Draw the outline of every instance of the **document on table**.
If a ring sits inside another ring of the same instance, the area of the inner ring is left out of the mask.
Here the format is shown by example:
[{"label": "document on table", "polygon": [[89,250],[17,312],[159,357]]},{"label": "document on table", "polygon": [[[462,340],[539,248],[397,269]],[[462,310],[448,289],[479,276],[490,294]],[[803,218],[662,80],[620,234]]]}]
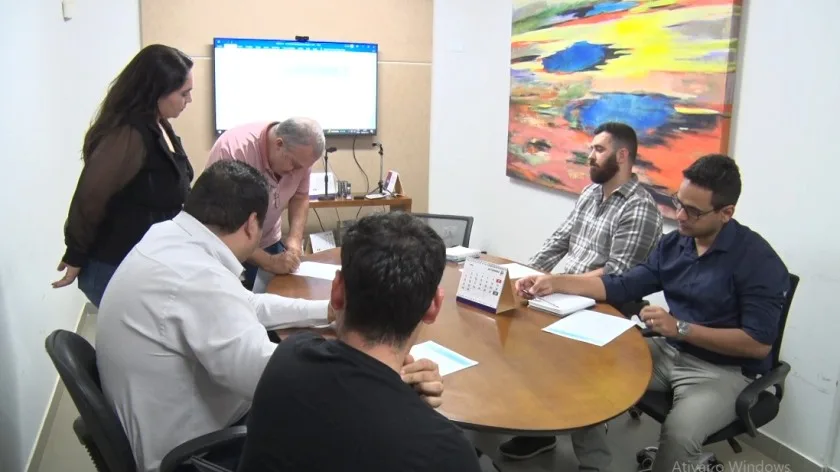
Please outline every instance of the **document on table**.
[{"label": "document on table", "polygon": [[415,360],[424,359],[428,359],[438,364],[440,376],[444,376],[478,364],[478,362],[465,357],[432,341],[426,341],[411,348],[410,353]]},{"label": "document on table", "polygon": [[601,313],[589,310],[582,310],[565,317],[543,329],[545,331],[560,336],[595,345],[601,347],[607,344],[633,326],[633,322],[625,318]]},{"label": "document on table", "polygon": [[335,278],[335,272],[342,267],[339,265],[329,264],[307,261],[303,261],[300,265],[297,271],[292,274],[294,275],[318,278],[331,281]]}]

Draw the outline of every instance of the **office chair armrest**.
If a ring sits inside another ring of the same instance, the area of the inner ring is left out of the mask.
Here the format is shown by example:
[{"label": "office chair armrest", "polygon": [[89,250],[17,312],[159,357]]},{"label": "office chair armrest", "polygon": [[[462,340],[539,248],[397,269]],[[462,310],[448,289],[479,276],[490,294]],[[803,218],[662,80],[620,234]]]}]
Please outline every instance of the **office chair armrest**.
[{"label": "office chair armrest", "polygon": [[196,457],[211,451],[216,448],[234,443],[238,441],[244,441],[247,431],[246,426],[234,426],[222,430],[207,434],[185,442],[172,450],[162,460],[160,466],[160,472],[175,472],[180,465],[190,463],[202,470],[210,471],[215,469],[219,472],[227,470]]},{"label": "office chair armrest", "polygon": [[782,361],[778,366],[773,369],[766,374],[752,381],[738,396],[736,402],[736,414],[745,427],[747,433],[752,437],[756,437],[757,433],[757,429],[753,421],[750,413],[752,409],[758,401],[760,394],[771,387],[775,387],[775,395],[780,401],[783,395],[783,388],[784,382],[790,370],[790,365]]}]

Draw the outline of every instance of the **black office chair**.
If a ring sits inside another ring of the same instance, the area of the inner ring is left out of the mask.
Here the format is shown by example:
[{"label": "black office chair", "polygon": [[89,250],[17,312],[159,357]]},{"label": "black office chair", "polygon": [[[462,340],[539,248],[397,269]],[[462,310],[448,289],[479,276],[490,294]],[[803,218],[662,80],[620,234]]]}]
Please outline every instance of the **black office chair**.
[{"label": "black office chair", "polygon": [[461,246],[465,247],[469,247],[471,231],[473,223],[473,217],[469,216],[464,216],[422,213],[412,213],[412,216],[422,219],[440,235],[447,247]]},{"label": "black office chair", "polygon": [[649,301],[642,299],[634,301],[629,302],[619,305],[611,305],[621,313],[624,317],[630,318],[634,315],[639,315],[640,311],[646,306],[650,305]]},{"label": "black office chair", "polygon": [[[130,444],[118,416],[108,403],[102,391],[96,363],[95,349],[82,337],[75,333],[64,330],[56,330],[46,338],[45,347],[80,415],[73,423],[73,429],[82,445],[86,448],[98,472],[137,472],[137,467]],[[237,426],[216,432],[188,441],[172,450],[163,460],[160,467],[161,472],[199,471],[204,472],[224,472],[227,470],[205,460],[202,456],[216,448],[230,446],[237,442],[245,442],[246,426]]]},{"label": "black office chair", "polygon": [[[799,280],[798,276],[790,273],[790,285],[779,321],[779,333],[771,351],[773,368],[766,374],[752,381],[739,395],[736,401],[737,419],[725,427],[711,435],[704,442],[704,446],[726,440],[735,453],[742,453],[742,447],[735,438],[744,433],[752,437],[757,437],[757,429],[772,421],[778,413],[783,394],[785,380],[791,368],[789,364],[780,360],[781,345],[788,315]],[[649,392],[644,393],[642,398],[630,412],[631,416],[638,418],[640,412],[648,415],[660,423],[664,422],[672,404],[672,394],[665,392]],[[640,464],[653,460],[650,453],[656,448],[647,448],[637,452],[637,460]],[[709,464],[714,465],[720,464],[713,455],[709,455]],[[775,389],[773,393],[766,391],[771,387]]]}]

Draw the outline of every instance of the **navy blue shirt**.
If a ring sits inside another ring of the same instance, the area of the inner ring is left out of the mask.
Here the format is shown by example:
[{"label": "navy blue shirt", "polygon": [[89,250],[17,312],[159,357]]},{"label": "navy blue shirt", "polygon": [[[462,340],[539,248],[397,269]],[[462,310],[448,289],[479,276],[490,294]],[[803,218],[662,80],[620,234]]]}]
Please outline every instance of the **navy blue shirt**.
[{"label": "navy blue shirt", "polygon": [[[674,231],[663,237],[645,262],[619,275],[607,275],[603,277],[608,303],[620,304],[662,291],[672,315],[677,319],[712,328],[740,328],[758,342],[770,345],[777,339],[780,318],[789,284],[789,274],[783,262],[768,243],[758,234],[733,219],[724,226],[711,246],[702,256],[698,256],[694,239]],[[763,359],[737,358],[716,353],[679,340],[669,339],[670,343],[682,351],[714,364],[741,365],[745,375],[765,374],[772,366],[772,354]]]}]

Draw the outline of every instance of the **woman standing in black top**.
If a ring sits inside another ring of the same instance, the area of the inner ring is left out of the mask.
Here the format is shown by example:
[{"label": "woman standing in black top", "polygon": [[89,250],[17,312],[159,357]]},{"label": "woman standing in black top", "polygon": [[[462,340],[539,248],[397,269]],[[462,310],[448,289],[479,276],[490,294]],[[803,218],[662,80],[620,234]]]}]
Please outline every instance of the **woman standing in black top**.
[{"label": "woman standing in black top", "polygon": [[179,213],[189,191],[194,172],[181,143],[168,121],[178,116],[191,101],[193,60],[176,49],[161,45],[150,45],[141,50],[115,79],[100,107],[98,114],[85,135],[82,152],[84,166],[71,202],[65,228],[66,251],[58,267],[58,271],[65,271],[63,279],[52,283],[55,288],[70,285],[78,276],[78,285],[92,303],[98,307],[108,282],[121,261],[153,224],[170,219]]}]

